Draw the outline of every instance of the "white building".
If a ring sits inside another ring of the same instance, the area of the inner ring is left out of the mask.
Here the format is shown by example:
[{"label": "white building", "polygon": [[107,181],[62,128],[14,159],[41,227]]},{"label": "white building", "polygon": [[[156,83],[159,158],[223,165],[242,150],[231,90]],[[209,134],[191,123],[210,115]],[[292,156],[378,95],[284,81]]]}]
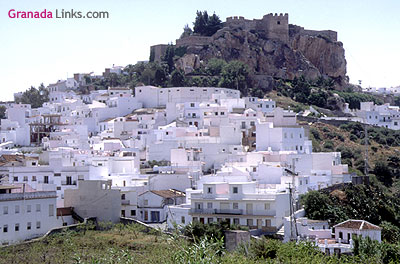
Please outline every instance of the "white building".
[{"label": "white building", "polygon": [[26,240],[42,236],[51,229],[61,225],[57,219],[56,212],[56,191],[42,191],[26,192],[22,187],[0,185],[0,244],[5,245],[12,244]]},{"label": "white building", "polygon": [[202,223],[207,223],[218,222],[225,220],[232,224],[247,226],[251,229],[259,229],[268,233],[275,233],[283,224],[284,217],[288,216],[289,194],[285,192],[279,192],[269,189],[261,189],[257,187],[255,182],[222,182],[220,183],[204,183],[203,188],[201,192],[192,193],[190,198],[191,204],[190,214],[193,221],[198,221]]}]

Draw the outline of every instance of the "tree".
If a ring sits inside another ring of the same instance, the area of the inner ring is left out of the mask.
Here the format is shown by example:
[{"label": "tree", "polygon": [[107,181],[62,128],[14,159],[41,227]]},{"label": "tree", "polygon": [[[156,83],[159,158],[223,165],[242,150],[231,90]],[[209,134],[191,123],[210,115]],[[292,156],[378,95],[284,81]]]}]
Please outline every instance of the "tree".
[{"label": "tree", "polygon": [[48,90],[44,87],[43,82],[39,87],[38,89],[32,86],[22,94],[22,96],[17,98],[15,101],[16,103],[29,104],[30,104],[32,108],[37,108],[42,106],[44,102],[46,102],[49,100],[48,95],[49,94]]},{"label": "tree", "polygon": [[223,67],[221,73],[221,79],[218,86],[222,87],[231,88],[240,90],[242,94],[246,95],[247,93],[247,86],[250,81],[249,76],[249,70],[248,66],[244,63],[238,60],[233,60]]},{"label": "tree", "polygon": [[195,22],[193,24],[193,32],[201,35],[205,35],[207,23],[207,20],[205,20],[205,15],[208,17],[207,11],[204,11],[204,13],[200,11],[197,11],[196,14]]},{"label": "tree", "polygon": [[2,105],[0,107],[0,119],[5,119],[6,117],[6,107]]},{"label": "tree", "polygon": [[193,29],[193,33],[199,34],[203,36],[212,36],[215,32],[221,28],[222,28],[222,23],[218,16],[215,13],[211,16],[208,15],[207,11],[202,12],[197,10],[196,15],[195,22],[192,24],[194,25]]},{"label": "tree", "polygon": [[221,73],[223,68],[227,65],[226,61],[222,59],[213,58],[208,61],[206,69],[207,74],[214,76],[219,76]]},{"label": "tree", "polygon": [[179,70],[174,70],[171,75],[171,84],[176,87],[179,87],[184,85],[185,83],[185,76],[183,72]]},{"label": "tree", "polygon": [[222,28],[222,23],[219,17],[215,13],[210,17],[209,17],[206,29],[206,34],[207,36],[211,36],[218,31],[218,30]]},{"label": "tree", "polygon": [[183,38],[189,36],[193,34],[193,30],[190,28],[188,24],[187,23],[183,29],[183,32],[180,37],[181,38]]},{"label": "tree", "polygon": [[175,68],[174,63],[175,49],[173,45],[171,44],[169,44],[166,49],[164,56],[163,55],[162,61],[168,65],[168,73],[172,73],[172,72],[174,69]]},{"label": "tree", "polygon": [[390,187],[393,183],[393,176],[391,171],[388,166],[387,162],[383,160],[380,160],[376,162],[375,165],[373,172],[376,176],[378,180],[382,182],[385,186]]},{"label": "tree", "polygon": [[326,220],[328,215],[330,201],[328,197],[325,195],[317,191],[310,191],[301,197],[301,202],[304,206],[307,218],[321,220]]}]

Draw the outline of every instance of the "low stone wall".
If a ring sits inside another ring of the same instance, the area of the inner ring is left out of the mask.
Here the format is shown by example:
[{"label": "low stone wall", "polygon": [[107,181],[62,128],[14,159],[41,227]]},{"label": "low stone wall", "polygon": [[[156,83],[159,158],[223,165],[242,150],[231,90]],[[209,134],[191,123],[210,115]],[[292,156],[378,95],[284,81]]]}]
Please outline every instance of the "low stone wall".
[{"label": "low stone wall", "polygon": [[186,46],[198,46],[209,45],[212,41],[212,37],[202,36],[188,36],[181,39],[177,39],[176,41],[176,45],[177,47]]}]

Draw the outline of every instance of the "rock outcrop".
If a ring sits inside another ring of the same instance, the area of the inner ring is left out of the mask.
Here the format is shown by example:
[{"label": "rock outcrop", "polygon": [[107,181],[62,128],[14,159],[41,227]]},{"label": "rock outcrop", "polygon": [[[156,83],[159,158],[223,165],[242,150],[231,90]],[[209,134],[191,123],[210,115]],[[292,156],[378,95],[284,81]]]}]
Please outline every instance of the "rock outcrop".
[{"label": "rock outcrop", "polygon": [[[287,37],[269,38],[264,34],[253,29],[249,29],[246,20],[243,20],[245,24],[226,24],[231,20],[227,20],[225,27],[218,31],[212,36],[206,39],[201,38],[202,42],[197,41],[195,36],[185,39],[185,41],[179,40],[179,44],[184,43],[187,49],[187,54],[194,54],[199,56],[198,58],[188,57],[178,61],[177,67],[185,70],[199,68],[199,61],[207,62],[210,58],[221,58],[227,61],[234,60],[240,60],[247,64],[250,68],[254,85],[260,86],[260,88],[269,89],[273,87],[262,87],[264,86],[272,86],[274,82],[270,79],[292,79],[296,77],[304,76],[307,79],[314,80],[320,77],[331,78],[336,82],[337,86],[343,86],[347,85],[345,52],[342,43],[337,41],[337,33],[329,30],[325,31],[318,31],[306,30],[301,27],[293,25],[287,25],[285,29],[287,30]],[[275,19],[282,19],[282,16],[276,16]]]}]

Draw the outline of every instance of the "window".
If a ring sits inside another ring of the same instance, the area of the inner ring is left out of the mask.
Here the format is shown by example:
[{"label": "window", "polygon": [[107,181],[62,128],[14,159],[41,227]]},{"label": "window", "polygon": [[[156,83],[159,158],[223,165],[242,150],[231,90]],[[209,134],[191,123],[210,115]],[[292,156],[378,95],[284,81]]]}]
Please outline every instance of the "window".
[{"label": "window", "polygon": [[8,206],[4,206],[3,209],[3,214],[6,215],[8,214]]},{"label": "window", "polygon": [[265,211],[266,210],[270,210],[270,204],[269,203],[265,203],[264,206]]},{"label": "window", "polygon": [[124,217],[125,217],[125,210],[121,210],[121,216]]},{"label": "window", "polygon": [[207,193],[210,194],[212,194],[212,188],[210,187],[207,188]]},{"label": "window", "polygon": [[240,224],[239,219],[240,218],[234,218],[233,220],[233,224],[238,225]]},{"label": "window", "polygon": [[27,230],[31,230],[31,222],[28,222],[27,225]]},{"label": "window", "polygon": [[36,229],[40,229],[41,225],[40,221],[37,221],[36,224]]},{"label": "window", "polygon": [[31,211],[31,205],[27,205],[27,213],[30,213]]},{"label": "window", "polygon": [[144,200],[144,205],[147,206],[148,204],[148,200]]},{"label": "window", "polygon": [[51,204],[49,206],[49,217],[55,216],[54,215],[54,206],[55,205]]},{"label": "window", "polygon": [[20,210],[20,209],[19,205],[15,205],[15,214],[19,214]]},{"label": "window", "polygon": [[233,193],[236,194],[238,193],[238,187],[233,187]]},{"label": "window", "polygon": [[253,226],[253,219],[247,219],[247,226]]},{"label": "window", "polygon": [[3,232],[6,233],[8,232],[8,225],[4,225],[3,228]]},{"label": "window", "polygon": [[181,223],[184,224],[185,224],[185,216],[181,216]]},{"label": "window", "polygon": [[36,204],[36,212],[40,212],[41,211],[41,207],[40,204]]},{"label": "window", "polygon": [[17,222],[15,225],[15,231],[18,232],[19,230],[19,224]]},{"label": "window", "polygon": [[195,104],[194,103],[190,103],[190,107],[195,107]]},{"label": "window", "polygon": [[131,216],[136,216],[136,210],[131,210],[130,212]]},{"label": "window", "polygon": [[61,173],[54,173],[54,177],[60,177],[61,175]]},{"label": "window", "polygon": [[32,176],[32,181],[36,181],[36,179],[37,181],[36,176]]},{"label": "window", "polygon": [[233,209],[238,209],[238,203],[233,203]]},{"label": "window", "polygon": [[44,176],[44,183],[47,184],[49,183],[49,177],[48,176]]},{"label": "window", "polygon": [[224,115],[225,113],[224,112],[220,112],[220,115]]},{"label": "window", "polygon": [[121,196],[121,200],[125,200],[125,194],[122,194]]},{"label": "window", "polygon": [[210,209],[214,208],[213,207],[213,206],[212,202],[208,202],[207,204],[207,208]]},{"label": "window", "polygon": [[23,179],[24,182],[27,182],[28,180],[28,176],[24,176]]},{"label": "window", "polygon": [[13,177],[13,181],[15,182],[18,182],[18,177]]},{"label": "window", "polygon": [[197,222],[198,220],[198,218],[197,217],[193,217],[193,222]]}]

